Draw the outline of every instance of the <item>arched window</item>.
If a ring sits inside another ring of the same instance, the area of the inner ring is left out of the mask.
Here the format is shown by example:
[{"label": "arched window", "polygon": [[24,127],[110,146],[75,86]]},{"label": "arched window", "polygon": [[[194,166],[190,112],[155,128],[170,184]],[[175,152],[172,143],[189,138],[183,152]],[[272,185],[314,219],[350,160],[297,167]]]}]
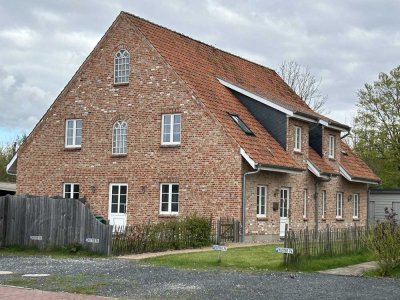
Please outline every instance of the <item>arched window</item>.
[{"label": "arched window", "polygon": [[130,56],[128,51],[124,49],[120,49],[115,55],[114,62],[114,83],[118,84],[121,83],[128,83],[129,81],[130,60]]},{"label": "arched window", "polygon": [[112,154],[126,154],[127,152],[127,123],[124,121],[118,121],[114,124],[113,129],[113,137]]}]

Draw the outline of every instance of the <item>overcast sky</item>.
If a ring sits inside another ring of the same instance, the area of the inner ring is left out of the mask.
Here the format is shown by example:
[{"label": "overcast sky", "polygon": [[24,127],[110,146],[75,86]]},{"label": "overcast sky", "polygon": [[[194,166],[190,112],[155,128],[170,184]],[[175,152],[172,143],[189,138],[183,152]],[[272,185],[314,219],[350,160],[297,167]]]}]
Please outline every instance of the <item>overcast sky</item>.
[{"label": "overcast sky", "polygon": [[321,92],[329,97],[327,107],[332,118],[350,125],[356,111],[357,91],[367,82],[373,82],[381,71],[388,72],[400,63],[400,1],[270,1],[266,0],[254,1],[211,0],[199,1],[170,0],[166,1],[150,1],[80,0],[70,1],[38,0],[34,1],[0,0],[0,144],[10,142],[16,134],[29,133],[93,48],[122,9],[174,30],[277,70],[282,61],[293,60],[304,66],[308,66],[315,76],[322,79]]}]

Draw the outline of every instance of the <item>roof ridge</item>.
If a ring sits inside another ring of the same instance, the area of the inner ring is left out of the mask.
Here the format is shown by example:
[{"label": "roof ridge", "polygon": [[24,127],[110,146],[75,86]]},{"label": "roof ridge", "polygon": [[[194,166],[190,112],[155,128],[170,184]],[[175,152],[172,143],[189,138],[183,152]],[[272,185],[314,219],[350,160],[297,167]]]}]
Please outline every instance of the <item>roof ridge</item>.
[{"label": "roof ridge", "polygon": [[273,72],[273,73],[277,74],[276,70],[275,70],[271,68],[255,62],[248,59],[240,56],[236,54],[229,52],[229,51],[218,48],[212,45],[210,45],[204,42],[191,37],[182,33],[178,32],[174,30],[158,24],[156,23],[126,11],[122,11],[120,12],[129,16],[127,17],[133,17],[149,23],[153,25],[169,31],[174,33],[178,35],[209,47],[225,53],[229,55],[233,56],[248,62],[257,66],[268,70]]}]

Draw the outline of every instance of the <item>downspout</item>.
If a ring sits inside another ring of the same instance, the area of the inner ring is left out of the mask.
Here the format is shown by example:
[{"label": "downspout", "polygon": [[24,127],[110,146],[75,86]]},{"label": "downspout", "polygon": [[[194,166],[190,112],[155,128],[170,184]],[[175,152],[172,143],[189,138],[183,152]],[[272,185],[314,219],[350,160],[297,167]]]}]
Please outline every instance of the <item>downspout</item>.
[{"label": "downspout", "polygon": [[252,171],[246,172],[243,174],[242,185],[242,232],[241,241],[242,243],[245,241],[246,223],[246,207],[247,203],[246,198],[246,176],[256,174],[260,172],[261,170],[259,166],[257,165],[256,164],[257,169],[256,171]]}]

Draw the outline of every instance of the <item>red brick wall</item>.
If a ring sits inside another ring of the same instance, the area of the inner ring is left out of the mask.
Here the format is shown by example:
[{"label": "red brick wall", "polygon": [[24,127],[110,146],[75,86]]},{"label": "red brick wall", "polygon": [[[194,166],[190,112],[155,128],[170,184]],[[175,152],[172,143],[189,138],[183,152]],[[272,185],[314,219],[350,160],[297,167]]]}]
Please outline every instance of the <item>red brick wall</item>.
[{"label": "red brick wall", "polygon": [[[92,210],[97,214],[108,217],[109,184],[113,182],[128,183],[128,224],[159,220],[160,182],[177,182],[180,186],[180,216],[196,213],[208,216],[227,216],[240,217],[241,193],[241,161],[238,145],[227,136],[221,126],[209,115],[200,101],[194,97],[187,87],[141,34],[135,31],[123,20],[114,24],[104,39],[45,116],[18,155],[18,168],[17,185],[19,194],[48,195],[61,195],[64,182],[80,183],[81,196],[85,196]],[[170,112],[181,112],[182,124],[181,146],[176,147],[160,147],[161,115]],[[113,57],[118,48],[125,48],[130,52],[131,68],[129,85],[113,86]],[[112,144],[112,126],[117,119],[124,119],[128,124],[128,155],[121,157],[113,157],[111,152]],[[82,148],[78,150],[68,150],[64,148],[65,121],[69,118],[83,118],[83,129]]]}]

